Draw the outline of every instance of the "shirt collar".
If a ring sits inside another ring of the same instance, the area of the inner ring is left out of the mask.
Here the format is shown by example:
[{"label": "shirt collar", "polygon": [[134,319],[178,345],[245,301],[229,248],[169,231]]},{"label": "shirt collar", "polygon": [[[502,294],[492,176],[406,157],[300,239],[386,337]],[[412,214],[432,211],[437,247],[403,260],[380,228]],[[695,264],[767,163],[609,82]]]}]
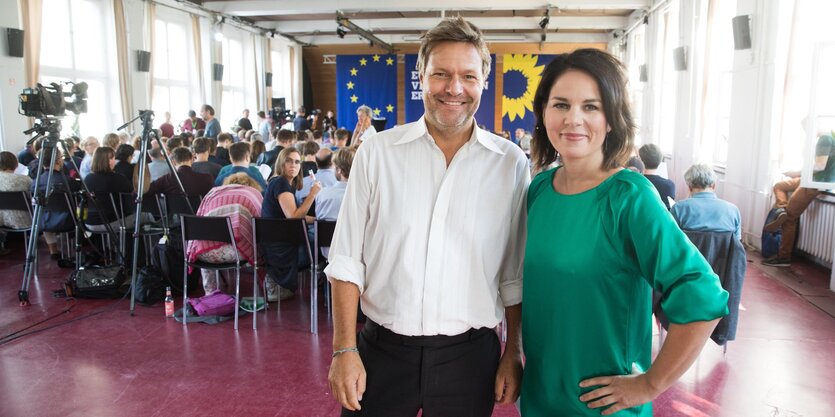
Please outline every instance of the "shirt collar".
[{"label": "shirt collar", "polygon": [[697,193],[691,195],[691,198],[716,198],[715,192],[709,191],[705,191]]},{"label": "shirt collar", "polygon": [[[421,116],[421,118],[410,127],[395,144],[398,145],[408,143],[424,136],[429,137],[428,131],[426,125],[425,116]],[[488,132],[480,128],[475,121],[475,127],[468,143],[477,142],[489,150],[501,155],[505,154],[490,138]]]}]

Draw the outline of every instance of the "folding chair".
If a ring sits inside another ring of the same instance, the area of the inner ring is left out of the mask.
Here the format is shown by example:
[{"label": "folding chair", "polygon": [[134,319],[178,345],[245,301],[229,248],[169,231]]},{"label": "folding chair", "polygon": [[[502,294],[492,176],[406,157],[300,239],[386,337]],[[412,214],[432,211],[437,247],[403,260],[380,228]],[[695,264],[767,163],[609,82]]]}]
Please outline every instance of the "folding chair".
[{"label": "folding chair", "polygon": [[[127,231],[133,231],[135,224],[135,219],[127,219],[131,214],[135,214],[136,208],[136,195],[132,193],[120,193],[118,202],[119,214],[118,218],[120,222],[120,250],[125,253],[126,247]],[[141,224],[137,234],[143,238],[143,242],[146,248],[146,264],[150,264],[150,257],[152,246],[150,239],[153,236],[164,235],[165,229],[161,226],[156,226],[153,224]],[[160,208],[159,203],[155,195],[147,195],[143,197],[142,204],[140,208],[140,215],[149,214],[154,218],[154,223],[162,219],[162,212]]]},{"label": "folding chair", "polygon": [[[181,215],[180,220],[184,252],[183,285],[183,325],[187,326],[188,278],[188,268],[193,267],[212,270],[217,274],[221,271],[235,269],[236,275],[234,329],[238,331],[238,323],[240,303],[240,269],[248,265],[247,261],[241,260],[235,239],[230,218],[225,217]],[[188,241],[199,240],[212,241],[231,244],[235,255],[235,262],[221,263],[210,263],[197,260],[189,263],[188,256]],[[257,275],[255,275],[253,285],[257,286]],[[253,328],[255,328],[255,314],[253,314]]]},{"label": "folding chair", "polygon": [[195,215],[202,200],[202,196],[196,195],[170,194],[160,194],[160,207],[162,211],[163,225],[166,235],[169,235],[172,227],[177,227],[174,216],[191,215]]},{"label": "folding chair", "polygon": [[[306,223],[304,219],[283,219],[261,218],[253,218],[253,237],[256,253],[259,245],[266,245],[274,243],[282,243],[295,246],[299,246],[304,245],[310,257],[311,248],[307,233]],[[311,333],[318,334],[318,318],[317,303],[318,297],[315,273],[311,273],[311,292],[310,296],[311,308]]]},{"label": "folding chair", "polygon": [[[90,226],[103,226],[117,221],[121,217],[117,203],[118,195],[109,193],[98,195],[89,195],[89,200],[86,205],[88,212],[92,208],[96,209],[102,223],[99,225],[92,225],[88,223],[86,218],[80,218],[80,224],[85,233],[101,236],[103,253],[106,262],[113,262],[113,243],[111,240],[111,231],[118,233],[118,249],[121,255],[125,255],[123,250],[124,236],[125,232],[119,227],[107,228],[100,230],[91,229]],[[122,263],[125,259],[119,259],[118,262]],[[107,209],[112,210],[111,213],[107,213]]]},{"label": "folding chair", "polygon": [[[22,232],[24,235],[24,243],[29,241],[28,237],[32,230],[32,207],[30,194],[26,191],[9,191],[7,192],[0,192],[0,211],[12,211],[24,213],[28,213],[29,222],[27,226],[19,228],[12,227],[7,225],[0,226],[0,230],[7,232]],[[28,252],[25,254],[28,256]]]},{"label": "folding chair", "polygon": [[[319,271],[319,258],[322,247],[330,247],[332,242],[333,236],[335,229],[336,221],[317,220],[314,224],[314,270],[317,275]],[[332,304],[330,286],[329,282],[325,279],[324,288],[325,301],[327,308],[328,315],[331,316],[332,312]]]}]

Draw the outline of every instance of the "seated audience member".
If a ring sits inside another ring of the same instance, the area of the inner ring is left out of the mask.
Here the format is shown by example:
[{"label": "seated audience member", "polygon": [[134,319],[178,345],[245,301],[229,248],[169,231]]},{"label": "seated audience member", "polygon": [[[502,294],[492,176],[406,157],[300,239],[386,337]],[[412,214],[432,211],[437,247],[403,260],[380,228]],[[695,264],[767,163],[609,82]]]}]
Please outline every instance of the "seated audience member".
[{"label": "seated audience member", "polygon": [[131,142],[131,138],[129,134],[126,131],[122,130],[117,133],[117,134],[119,138],[119,144],[127,144]]},{"label": "seated audience member", "polygon": [[[0,153],[0,191],[4,192],[23,191],[30,191],[33,181],[30,177],[22,175],[18,175],[14,173],[18,166],[18,159],[12,152],[4,151]],[[27,212],[21,211],[0,211],[0,226],[19,229],[29,227],[32,223],[32,218]],[[6,236],[5,232],[0,231],[0,255],[7,255],[11,251],[5,247]]]},{"label": "seated audience member", "polygon": [[647,179],[653,184],[659,193],[662,201],[669,211],[670,208],[670,201],[675,199],[675,184],[670,180],[657,175],[657,170],[663,159],[663,154],[659,146],[652,144],[645,144],[639,150],[639,155],[645,167],[644,174]]},{"label": "seated audience member", "polygon": [[218,135],[216,144],[215,159],[210,158],[210,160],[222,166],[226,166],[231,164],[231,159],[229,153],[229,148],[234,144],[233,139],[231,135],[227,133],[222,133]]},{"label": "seated audience member", "polygon": [[226,177],[239,173],[245,173],[251,177],[264,189],[267,185],[260,172],[256,167],[250,165],[250,145],[245,142],[240,142],[233,145],[229,148],[229,154],[233,163],[222,168],[215,181],[215,185],[218,186],[222,184]]},{"label": "seated audience member", "polygon": [[85,154],[84,150],[82,149],[80,144],[81,142],[79,137],[75,136],[71,136],[68,140],[72,140],[74,147],[73,156],[78,162],[80,167],[80,161],[84,158]]},{"label": "seated audience member", "polygon": [[41,166],[40,155],[43,143],[43,138],[35,140],[32,144],[32,149],[35,154],[35,158],[30,161],[27,165],[28,175],[31,179],[35,179]]},{"label": "seated audience member", "polygon": [[170,168],[162,153],[161,149],[157,147],[151,149],[149,153],[151,160],[147,167],[147,168],[150,173],[151,181],[155,181],[171,172]]},{"label": "seated audience member", "polygon": [[121,143],[121,140],[119,134],[113,133],[108,133],[104,135],[100,146],[109,147],[115,151]]},{"label": "seated audience member", "polygon": [[[333,164],[333,153],[330,149],[323,148],[316,152],[315,159],[317,166],[317,170],[315,174],[315,180],[319,182],[323,189],[333,186],[337,183],[337,179]],[[303,189],[296,193],[297,199],[304,199],[308,194],[314,180],[314,176],[306,175],[303,179]]]},{"label": "seated audience member", "polygon": [[85,140],[81,142],[82,147],[85,153],[85,155],[82,161],[80,168],[80,175],[83,180],[91,171],[92,158],[95,151],[99,146],[99,142],[97,138],[92,136],[88,136]]},{"label": "seated audience member", "polygon": [[[794,247],[799,219],[802,214],[817,197],[821,191],[815,188],[800,187],[801,178],[798,172],[785,173],[792,178],[776,183],[773,188],[775,199],[775,206],[778,210],[778,215],[776,219],[765,226],[765,230],[771,232],[781,230],[782,235],[781,242],[777,255],[762,261],[764,265],[779,267],[787,267],[791,265],[791,257]],[[835,140],[831,131],[827,130],[817,131],[818,137],[815,148],[814,161],[812,169],[812,180],[816,182],[835,182]],[[787,193],[792,193],[790,197]]]},{"label": "seated audience member", "polygon": [[645,166],[639,156],[633,156],[629,158],[625,167],[626,168],[638,173],[643,174],[645,170]]},{"label": "seated audience member", "polygon": [[126,144],[120,144],[115,153],[116,164],[114,168],[115,172],[123,176],[129,180],[133,178],[133,172],[134,166],[131,162],[135,150],[133,146]]},{"label": "seated audience member", "polygon": [[[89,200],[87,206],[87,218],[85,222],[88,228],[93,231],[107,231],[107,222],[114,231],[120,227],[110,199],[111,194],[117,197],[119,193],[131,193],[134,189],[129,179],[113,171],[116,164],[115,153],[111,147],[102,146],[96,150],[93,159],[91,173],[84,178],[84,183],[89,190],[97,199],[96,204]],[[130,222],[133,218],[125,220]]]},{"label": "seated audience member", "polygon": [[213,182],[222,168],[222,166],[209,160],[212,140],[202,137],[197,137],[193,143],[193,150],[195,158],[195,162],[191,165],[195,172],[211,175]]},{"label": "seated audience member", "polygon": [[76,178],[80,178],[80,174],[78,173],[83,157],[84,156],[79,157],[76,153],[78,149],[75,140],[72,138],[66,138],[62,143],[66,151],[65,158],[66,159],[66,155],[70,155],[71,159],[66,160],[65,161],[65,169],[69,172],[72,177]]},{"label": "seated audience member", "polygon": [[173,150],[179,147],[183,147],[183,139],[178,136],[172,136],[174,137],[170,137],[166,143],[166,150],[167,150],[169,154],[173,152]]},{"label": "seated audience member", "polygon": [[[203,199],[197,211],[197,216],[220,216],[232,218],[233,233],[240,258],[250,263],[254,263],[251,218],[260,217],[263,199],[260,185],[244,173],[240,173],[227,177],[222,186],[213,188]],[[187,252],[189,261],[199,260],[204,262],[217,263],[235,262],[235,256],[232,245],[206,241],[190,241]],[[215,279],[214,271],[202,270],[203,287],[206,294],[218,289],[224,290],[224,282]],[[234,281],[228,284],[233,285]]]},{"label": "seated audience member", "polygon": [[340,149],[344,148],[348,146],[348,141],[351,136],[351,132],[344,128],[340,128],[335,131],[333,141],[333,145],[331,148],[332,151],[336,151]]},{"label": "seated audience member", "polygon": [[251,137],[252,140],[250,141],[251,153],[250,159],[252,164],[257,166],[258,164],[256,162],[259,158],[261,154],[265,153],[265,145],[261,138],[260,134],[256,133]]},{"label": "seated audience member", "polygon": [[308,176],[312,170],[315,175],[318,170],[315,157],[320,148],[318,144],[310,140],[306,140],[296,145],[297,149],[301,151],[302,159],[302,176]]},{"label": "seated audience member", "polygon": [[196,112],[193,110],[188,110],[188,118],[182,122],[181,126],[181,130],[194,133],[198,136],[202,136],[202,134],[197,135],[197,131],[205,129],[206,125],[205,121],[197,116]]},{"label": "seated audience member", "polygon": [[30,143],[30,145],[25,145],[24,149],[19,152],[17,156],[18,161],[20,165],[27,166],[29,165],[29,163],[36,159],[36,151],[34,151],[33,147]]},{"label": "seated audience member", "polygon": [[671,209],[671,213],[682,230],[714,232],[734,232],[737,239],[741,239],[741,219],[739,209],[731,203],[720,199],[715,195],[716,176],[711,168],[704,164],[697,164],[692,166],[685,172],[684,177],[690,192],[690,198],[677,202]]},{"label": "seated audience member", "polygon": [[182,141],[182,146],[187,147],[191,147],[194,139],[194,135],[190,132],[184,132],[179,135],[179,136]]},{"label": "seated audience member", "polygon": [[152,182],[147,194],[183,194],[183,189],[186,195],[206,195],[210,191],[214,184],[213,178],[207,174],[196,172],[192,169],[193,159],[193,154],[188,148],[182,147],[178,147],[171,153],[172,161],[175,165],[179,179],[183,187],[181,191],[178,181],[172,172]]},{"label": "seated audience member", "polygon": [[265,164],[273,168],[278,155],[284,148],[292,146],[292,142],[295,136],[291,130],[285,129],[278,129],[276,135],[275,141],[276,143],[272,149],[261,154],[256,163],[258,165]]},{"label": "seated audience member", "polygon": [[174,127],[171,121],[171,116],[170,112],[165,112],[164,115],[165,120],[159,127],[160,133],[161,131],[162,136],[170,137],[174,137]]},{"label": "seated audience member", "polygon": [[[333,162],[335,166],[335,175],[337,182],[331,186],[323,188],[319,194],[315,197],[315,211],[317,219],[322,220],[336,221],[342,203],[356,150],[354,147],[340,149],[333,155]],[[322,253],[327,259],[328,253],[328,248],[322,248]]]},{"label": "seated audience member", "polygon": [[[264,218],[293,219],[307,218],[310,224],[315,220],[306,216],[316,196],[322,188],[320,182],[314,182],[308,195],[298,207],[296,203],[295,192],[302,188],[301,164],[301,154],[295,147],[289,147],[282,150],[277,159],[274,169],[275,174],[270,181],[265,192],[261,213]],[[309,263],[309,258],[306,254],[307,248],[277,243],[265,246],[264,251],[268,265],[267,282],[268,301],[285,300],[293,297],[298,285],[297,275],[300,265]]]},{"label": "seated audience member", "polygon": [[[74,267],[73,262],[61,258],[57,242],[57,233],[68,232],[74,230],[74,213],[65,210],[53,211],[44,208],[39,223],[40,229],[43,233],[51,258],[57,260],[59,267]],[[67,176],[63,171],[63,157],[60,152],[56,156],[55,163],[52,167],[53,172],[52,181],[52,192],[62,192],[71,193],[79,191],[81,187],[80,182]],[[37,184],[33,184],[31,194],[46,193],[46,187],[49,175],[41,175]],[[41,151],[42,166],[47,170],[54,147]]]}]

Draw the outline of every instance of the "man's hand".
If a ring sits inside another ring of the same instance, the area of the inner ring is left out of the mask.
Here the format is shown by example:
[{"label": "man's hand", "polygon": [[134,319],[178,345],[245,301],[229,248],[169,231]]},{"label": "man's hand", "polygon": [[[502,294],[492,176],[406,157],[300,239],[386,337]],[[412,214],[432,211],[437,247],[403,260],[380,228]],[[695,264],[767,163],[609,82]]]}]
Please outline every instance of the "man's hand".
[{"label": "man's hand", "polygon": [[360,357],[357,352],[345,352],[333,358],[328,377],[330,388],[334,398],[338,400],[343,407],[351,411],[357,411],[361,409],[360,402],[365,391],[366,387],[366,373]]},{"label": "man's hand", "polygon": [[520,392],[523,370],[521,356],[517,349],[506,349],[500,361],[497,371],[495,381],[495,401],[500,404],[512,404],[518,399]]}]

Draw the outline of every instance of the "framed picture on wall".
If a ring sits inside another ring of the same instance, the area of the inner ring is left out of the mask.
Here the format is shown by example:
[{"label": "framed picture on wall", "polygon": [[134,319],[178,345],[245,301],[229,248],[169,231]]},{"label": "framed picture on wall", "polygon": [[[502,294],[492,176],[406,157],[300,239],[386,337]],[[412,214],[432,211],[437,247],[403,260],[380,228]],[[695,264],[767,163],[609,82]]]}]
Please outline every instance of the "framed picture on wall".
[{"label": "framed picture on wall", "polygon": [[810,94],[809,116],[806,120],[805,128],[807,136],[801,180],[801,186],[807,188],[815,188],[823,190],[835,190],[835,78],[832,74],[832,68],[835,68],[835,42],[816,43],[813,55],[812,80]]}]

